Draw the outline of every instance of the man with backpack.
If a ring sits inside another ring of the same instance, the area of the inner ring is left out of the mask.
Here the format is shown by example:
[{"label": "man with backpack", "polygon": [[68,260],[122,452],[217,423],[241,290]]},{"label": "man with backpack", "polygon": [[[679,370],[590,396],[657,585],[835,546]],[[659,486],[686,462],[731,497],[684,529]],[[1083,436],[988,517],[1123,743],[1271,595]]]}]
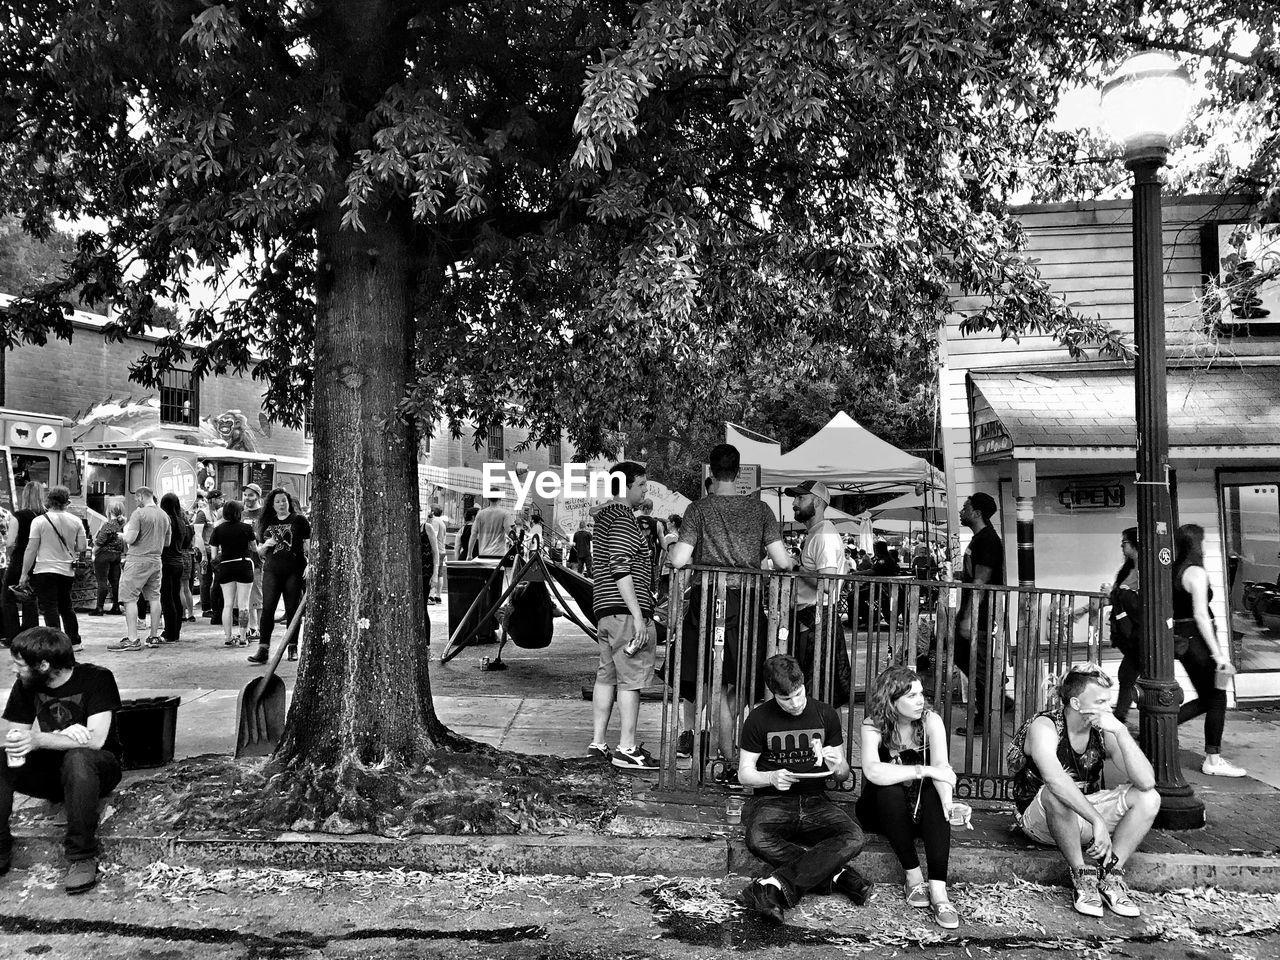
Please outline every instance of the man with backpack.
[{"label": "man with backpack", "polygon": [[[1071,868],[1075,909],[1082,914],[1101,918],[1105,906],[1118,915],[1137,918],[1141,911],[1130,895],[1124,879],[1124,865],[1150,829],[1161,805],[1153,768],[1122,722],[1111,712],[1111,678],[1096,664],[1071,666],[1059,685],[1059,708],[1043,711],[1026,722],[1015,735],[1007,757],[1020,829],[1032,840],[1046,846],[1057,846]],[[1120,767],[1124,781],[1110,789],[1102,789],[1103,766],[1107,758]]]}]

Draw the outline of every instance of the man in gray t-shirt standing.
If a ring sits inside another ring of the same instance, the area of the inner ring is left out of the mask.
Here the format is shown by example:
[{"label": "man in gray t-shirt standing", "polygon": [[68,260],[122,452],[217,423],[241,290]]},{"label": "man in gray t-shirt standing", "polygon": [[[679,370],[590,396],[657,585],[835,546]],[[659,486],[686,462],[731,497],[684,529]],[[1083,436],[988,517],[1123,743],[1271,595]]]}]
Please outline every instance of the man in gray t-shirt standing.
[{"label": "man in gray t-shirt standing", "polygon": [[[678,541],[670,547],[670,562],[678,568],[694,563],[758,571],[767,555],[776,570],[789,570],[793,564],[782,542],[780,525],[766,504],[757,497],[736,494],[735,486],[740,466],[740,452],[730,444],[719,444],[710,451],[709,462],[713,483],[709,495],[691,504],[685,512]],[[724,652],[720,717],[720,747],[725,758],[732,755],[734,734],[738,723],[738,693],[741,686],[751,703],[762,697],[761,683],[766,627],[763,608],[748,609],[748,597],[731,574],[726,595]],[[698,658],[702,600],[700,585],[695,582],[687,605],[682,630],[680,694],[684,727],[677,744],[677,757],[692,756]],[[708,609],[706,636],[701,637],[708,681],[712,675],[710,657],[714,616]],[[726,770],[726,776],[736,782],[736,771]],[[755,618],[753,642],[749,645]],[[755,675],[745,678],[746,669]]]},{"label": "man in gray t-shirt standing", "polygon": [[115,644],[108,645],[107,650],[130,651],[143,649],[143,642],[139,637],[138,598],[145,595],[150,605],[150,634],[146,641],[146,647],[158,647],[161,643],[161,617],[160,588],[162,572],[161,551],[172,535],[169,517],[158,507],[153,491],[146,486],[137,488],[135,496],[138,505],[125,525],[122,536],[127,546],[119,586],[119,599],[125,611],[127,635]]},{"label": "man in gray t-shirt standing", "polygon": [[515,523],[515,513],[503,505],[501,499],[492,499],[477,515],[473,522],[468,554],[472,558],[480,557],[499,558],[504,557],[509,548],[508,536]]}]

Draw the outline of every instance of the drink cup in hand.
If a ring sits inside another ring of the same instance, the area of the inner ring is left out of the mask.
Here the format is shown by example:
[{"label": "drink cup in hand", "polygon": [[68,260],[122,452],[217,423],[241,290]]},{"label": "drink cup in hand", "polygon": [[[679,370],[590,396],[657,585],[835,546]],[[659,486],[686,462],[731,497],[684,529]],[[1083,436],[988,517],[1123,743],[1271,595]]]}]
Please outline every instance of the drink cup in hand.
[{"label": "drink cup in hand", "polygon": [[1225,691],[1229,689],[1231,678],[1236,672],[1235,668],[1229,663],[1221,663],[1217,665],[1215,673],[1215,685],[1216,689]]},{"label": "drink cup in hand", "polygon": [[626,656],[633,657],[646,647],[647,639],[647,627],[645,621],[638,621],[636,625],[634,636],[629,640],[624,649]]},{"label": "drink cup in hand", "polygon": [[[25,765],[25,755],[16,756],[6,750],[6,756],[8,765],[15,768]],[[7,732],[6,739],[7,743],[11,743],[21,738],[21,735],[19,731],[11,729]]]}]

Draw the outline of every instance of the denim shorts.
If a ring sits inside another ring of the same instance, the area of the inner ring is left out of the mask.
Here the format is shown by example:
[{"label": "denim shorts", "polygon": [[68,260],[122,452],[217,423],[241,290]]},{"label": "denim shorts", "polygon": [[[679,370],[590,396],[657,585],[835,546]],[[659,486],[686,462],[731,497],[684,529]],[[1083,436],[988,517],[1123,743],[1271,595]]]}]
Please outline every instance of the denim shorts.
[{"label": "denim shorts", "polygon": [[[1124,783],[1114,788],[1086,794],[1085,798],[1107,824],[1109,830],[1113,830],[1130,808],[1127,796],[1132,784]],[[1037,843],[1047,846],[1057,846],[1050,830],[1042,798],[1047,787],[1041,787],[1025,810],[1018,817],[1018,823],[1024,834]],[[1091,823],[1078,817],[1082,840],[1091,837]]]}]

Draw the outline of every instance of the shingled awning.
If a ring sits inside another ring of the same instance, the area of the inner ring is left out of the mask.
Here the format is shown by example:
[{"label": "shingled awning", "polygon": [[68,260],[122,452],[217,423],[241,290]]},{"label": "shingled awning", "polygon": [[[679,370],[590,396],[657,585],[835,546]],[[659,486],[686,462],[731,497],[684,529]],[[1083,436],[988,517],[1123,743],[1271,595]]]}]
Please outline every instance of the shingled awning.
[{"label": "shingled awning", "polygon": [[[973,371],[968,375],[974,461],[992,461],[1017,456],[1044,455],[1067,449],[1136,449],[1134,371],[1129,367],[1080,370],[1056,369]],[[1212,367],[1171,366],[1168,371],[1168,417],[1171,454],[1216,452],[1258,455],[1260,448],[1280,449],[1280,364]]]}]

